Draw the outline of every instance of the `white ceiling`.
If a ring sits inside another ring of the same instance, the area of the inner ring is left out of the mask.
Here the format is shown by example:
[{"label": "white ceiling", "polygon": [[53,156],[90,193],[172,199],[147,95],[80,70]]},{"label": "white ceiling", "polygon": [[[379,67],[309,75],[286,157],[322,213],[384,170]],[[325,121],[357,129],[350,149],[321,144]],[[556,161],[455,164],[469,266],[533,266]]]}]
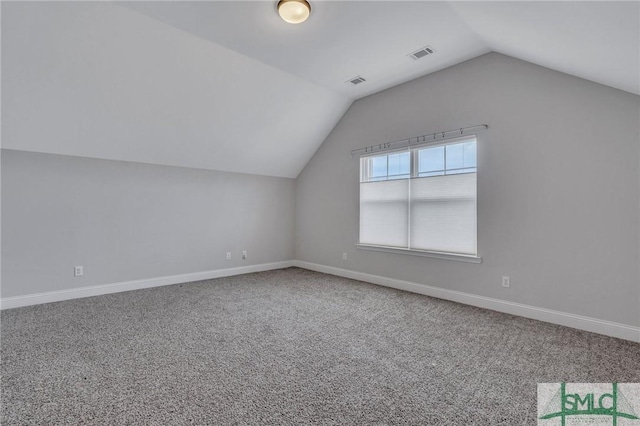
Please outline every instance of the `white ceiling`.
[{"label": "white ceiling", "polygon": [[[289,177],[296,176],[354,100],[491,51],[495,51],[640,95],[640,2],[542,2],[312,1],[311,19],[300,25],[287,24],[278,17],[274,1],[179,1],[96,3],[80,2],[2,3],[3,147],[53,153]],[[437,52],[414,62],[407,54],[428,44]],[[344,81],[359,74],[368,80],[354,87]]]},{"label": "white ceiling", "polygon": [[88,157],[295,178],[352,102],[343,96],[231,50],[111,3],[74,2],[10,3],[2,2],[2,148]]},{"label": "white ceiling", "polygon": [[[447,2],[426,2],[370,1],[364,2],[312,1],[312,14],[309,20],[299,25],[287,24],[276,14],[275,1],[238,1],[194,2],[190,1],[144,2],[118,3],[257,60],[297,76],[352,99],[356,99],[491,51],[488,45],[474,34]],[[429,44],[437,50],[437,54],[419,61],[412,60],[406,55]],[[368,81],[358,86],[348,85],[346,80],[360,74]]]},{"label": "white ceiling", "polygon": [[640,1],[603,1],[505,2],[458,2],[450,4],[472,30],[494,51],[629,92],[640,95]]},{"label": "white ceiling", "polygon": [[[367,95],[491,51],[498,52],[640,95],[640,2],[518,1],[487,2],[483,1],[314,1],[310,19],[302,25],[287,24],[278,17],[274,1],[147,1],[118,3],[191,33],[354,99]],[[406,55],[428,44],[435,48],[438,53],[415,62]],[[346,80],[359,74],[368,79],[367,83],[354,87],[344,84]]]}]

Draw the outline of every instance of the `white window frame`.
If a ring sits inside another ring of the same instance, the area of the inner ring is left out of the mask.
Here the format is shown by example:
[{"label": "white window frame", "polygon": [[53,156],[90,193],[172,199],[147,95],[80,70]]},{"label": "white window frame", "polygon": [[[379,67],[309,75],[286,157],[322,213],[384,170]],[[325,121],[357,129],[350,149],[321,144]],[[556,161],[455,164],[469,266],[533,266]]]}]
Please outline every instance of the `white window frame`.
[{"label": "white window frame", "polygon": [[[395,153],[406,152],[410,152],[410,166],[409,179],[418,178],[418,151],[424,148],[451,145],[457,142],[462,142],[474,138],[476,142],[476,150],[478,150],[479,142],[479,137],[475,134],[471,134],[461,137],[450,138],[429,143],[418,144],[402,148],[390,150],[380,151],[361,156],[360,167],[360,183],[369,181],[371,170],[368,161],[365,167],[362,167],[362,160],[384,155],[391,155]],[[355,248],[365,250],[401,254],[447,260],[457,261],[478,264],[482,262],[482,258],[479,254],[471,255],[415,249],[357,243]],[[476,160],[475,174],[478,175],[478,165]],[[446,174],[446,161],[444,173]],[[477,187],[476,189],[476,198],[477,196]]]}]

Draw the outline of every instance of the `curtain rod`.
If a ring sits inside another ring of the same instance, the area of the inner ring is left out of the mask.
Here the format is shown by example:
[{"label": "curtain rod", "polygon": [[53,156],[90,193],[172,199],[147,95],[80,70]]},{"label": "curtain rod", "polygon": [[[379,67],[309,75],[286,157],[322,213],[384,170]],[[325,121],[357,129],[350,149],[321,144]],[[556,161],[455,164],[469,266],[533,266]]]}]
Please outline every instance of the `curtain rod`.
[{"label": "curtain rod", "polygon": [[481,124],[461,128],[443,131],[417,136],[405,139],[373,145],[357,149],[351,151],[351,156],[358,153],[370,153],[388,150],[406,146],[411,146],[420,143],[421,138],[423,143],[427,142],[427,138],[434,141],[444,139],[448,133],[459,132],[462,136],[465,131],[478,128],[487,129],[490,127],[486,124]]}]

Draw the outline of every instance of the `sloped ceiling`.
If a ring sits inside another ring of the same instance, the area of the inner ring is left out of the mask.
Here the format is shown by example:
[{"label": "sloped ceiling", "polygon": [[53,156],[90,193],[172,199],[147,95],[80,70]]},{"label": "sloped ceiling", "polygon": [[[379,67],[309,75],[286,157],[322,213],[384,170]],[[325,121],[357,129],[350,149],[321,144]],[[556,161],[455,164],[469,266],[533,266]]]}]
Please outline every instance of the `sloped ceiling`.
[{"label": "sloped ceiling", "polygon": [[[640,10],[638,2],[356,2],[314,1],[311,19],[300,25],[288,25],[275,14],[275,1],[189,2],[2,2],[2,143],[4,148],[277,176],[295,178],[350,105],[356,99],[483,54],[496,51],[640,95]],[[406,54],[430,44],[437,52],[415,62]],[[358,74],[368,80],[356,87],[345,82]]]},{"label": "sloped ceiling", "polygon": [[66,3],[2,3],[2,137],[3,147],[32,151],[288,177],[295,177],[349,106],[350,100],[331,91],[231,50],[124,8],[105,3],[70,2]]},{"label": "sloped ceiling", "polygon": [[[192,2],[188,1],[154,2],[128,2],[118,3],[186,31],[314,83],[351,99],[356,99],[480,55],[492,50],[457,16],[456,12],[447,2],[350,1],[312,1],[313,12],[309,20],[300,25],[287,24],[278,17],[275,1]],[[419,61],[412,60],[406,55],[429,44],[437,50],[437,54]],[[347,80],[360,74],[368,81],[358,86],[347,84]]]},{"label": "sloped ceiling", "polygon": [[579,1],[481,2],[456,2],[450,3],[463,21],[494,51],[569,74],[636,94],[640,94],[640,1],[603,1],[583,2]]}]

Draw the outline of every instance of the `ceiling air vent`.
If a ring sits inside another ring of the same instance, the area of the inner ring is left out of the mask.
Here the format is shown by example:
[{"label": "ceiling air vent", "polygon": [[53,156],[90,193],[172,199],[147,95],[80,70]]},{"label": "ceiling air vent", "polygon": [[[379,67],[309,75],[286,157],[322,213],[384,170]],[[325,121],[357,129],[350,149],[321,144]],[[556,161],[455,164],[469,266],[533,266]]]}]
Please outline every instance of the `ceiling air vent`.
[{"label": "ceiling air vent", "polygon": [[409,54],[408,56],[415,60],[422,58],[429,55],[433,54],[435,51],[431,46],[426,46],[422,48]]},{"label": "ceiling air vent", "polygon": [[355,85],[357,85],[366,81],[366,79],[361,76],[357,76],[355,77],[350,79],[346,82]]}]

